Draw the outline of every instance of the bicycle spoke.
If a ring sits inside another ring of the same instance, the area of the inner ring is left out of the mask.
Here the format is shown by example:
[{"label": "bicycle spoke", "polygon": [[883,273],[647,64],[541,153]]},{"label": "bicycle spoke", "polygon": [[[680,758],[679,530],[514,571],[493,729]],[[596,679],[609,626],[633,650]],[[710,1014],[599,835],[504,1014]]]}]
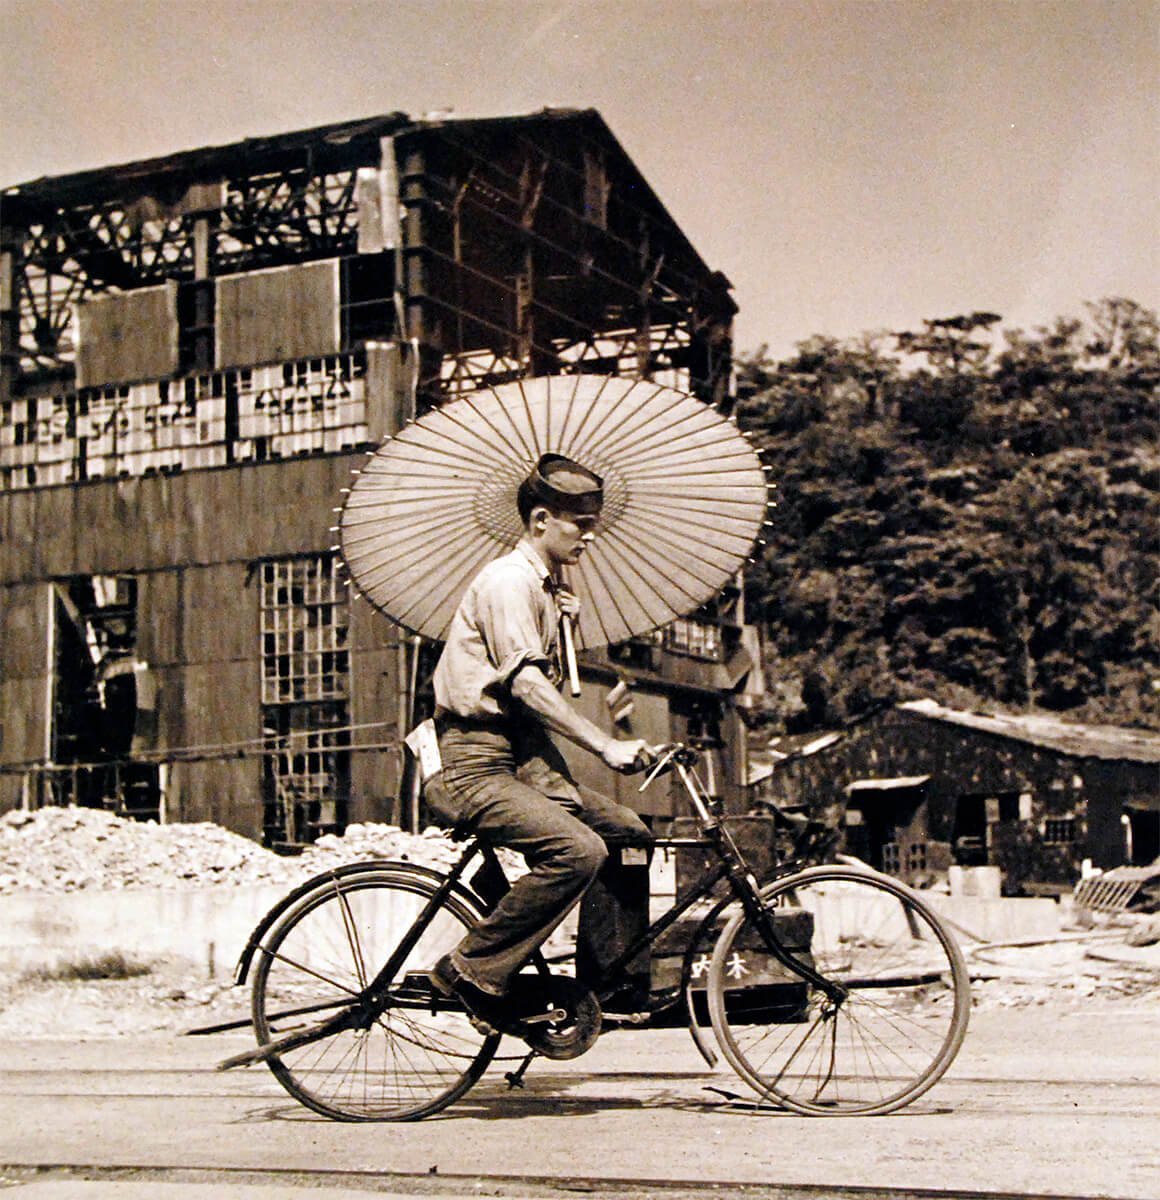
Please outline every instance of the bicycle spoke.
[{"label": "bicycle spoke", "polygon": [[767,985],[749,996],[738,984],[731,992],[726,966],[738,946],[761,946],[760,936],[746,917],[736,916],[719,938],[710,969],[710,1015],[723,1052],[738,1072],[764,1097],[806,1113],[884,1113],[911,1101],[937,1081],[956,1053],[966,1027],[968,1004],[966,971],[957,948],[940,932],[937,919],[905,888],[876,874],[845,867],[816,867],[770,886],[765,899],[777,933],[779,918],[800,933],[807,913],[810,937],[801,961],[844,990],[841,998],[833,1001],[804,984],[796,985],[807,999],[787,1021],[784,1004],[771,1003]]},{"label": "bicycle spoke", "polygon": [[[357,998],[361,990],[357,990],[348,987],[337,980],[325,975],[286,955],[276,952],[264,952],[270,959],[275,959],[284,965],[299,971],[308,976],[342,991],[350,998]],[[325,1007],[329,1002],[320,1002],[317,1008]],[[271,1019],[280,1014],[271,1014]],[[342,1003],[335,1000],[334,1004]]]},{"label": "bicycle spoke", "polygon": [[358,978],[360,991],[365,991],[368,981],[356,923],[351,913],[348,899],[345,892],[338,886],[336,880],[336,893],[340,906],[344,927],[347,933]]},{"label": "bicycle spoke", "polygon": [[413,942],[396,978],[407,981],[391,989],[369,1026],[334,1033],[271,1058],[268,1064],[285,1088],[300,1101],[326,1115],[351,1120],[405,1120],[439,1110],[469,1087],[487,1065],[500,1038],[475,1030],[462,1007],[434,994],[428,996],[414,979],[458,942],[476,915],[452,895],[416,938],[413,924],[438,884],[402,866],[373,868],[321,882],[317,891],[305,894],[264,939],[254,981],[255,1026],[260,1038],[280,1014],[347,1002],[362,994],[381,963],[386,962],[405,937]]}]

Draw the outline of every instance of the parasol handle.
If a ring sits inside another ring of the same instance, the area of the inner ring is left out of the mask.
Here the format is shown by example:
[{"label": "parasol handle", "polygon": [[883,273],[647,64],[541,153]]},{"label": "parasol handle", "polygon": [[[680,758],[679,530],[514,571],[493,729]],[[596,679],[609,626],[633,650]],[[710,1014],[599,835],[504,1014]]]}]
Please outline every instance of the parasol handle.
[{"label": "parasol handle", "polygon": [[564,655],[570,690],[570,694],[574,697],[579,697],[581,692],[575,646],[573,622],[573,618],[568,614],[561,614],[561,630]]}]

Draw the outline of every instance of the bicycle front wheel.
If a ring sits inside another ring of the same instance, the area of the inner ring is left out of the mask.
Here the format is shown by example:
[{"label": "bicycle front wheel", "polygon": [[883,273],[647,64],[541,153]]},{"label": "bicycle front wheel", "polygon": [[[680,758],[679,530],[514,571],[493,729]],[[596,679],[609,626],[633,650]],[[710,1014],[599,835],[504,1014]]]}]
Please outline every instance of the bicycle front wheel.
[{"label": "bicycle front wheel", "polygon": [[[464,1009],[434,994],[425,974],[480,917],[464,898],[452,894],[436,912],[390,983],[387,1006],[368,1027],[337,1031],[267,1060],[282,1086],[301,1103],[330,1118],[354,1121],[413,1120],[437,1112],[466,1092],[485,1070],[501,1038],[479,1032],[469,1021]],[[252,1017],[257,1040],[262,1044],[316,1024],[352,1005],[376,976],[438,886],[438,880],[402,866],[377,866],[326,881],[291,905],[259,945],[252,988]]]},{"label": "bicycle front wheel", "polygon": [[934,913],[904,884],[863,867],[823,866],[804,869],[762,888],[763,905],[786,952],[842,990],[833,999],[776,960],[753,922],[743,912],[730,919],[715,945],[708,982],[710,1016],[721,1051],[739,1075],[762,1095],[798,1112],[813,1115],[882,1115],[906,1105],[928,1090],[952,1063],[965,1035],[970,1009],[969,975],[960,949]]}]

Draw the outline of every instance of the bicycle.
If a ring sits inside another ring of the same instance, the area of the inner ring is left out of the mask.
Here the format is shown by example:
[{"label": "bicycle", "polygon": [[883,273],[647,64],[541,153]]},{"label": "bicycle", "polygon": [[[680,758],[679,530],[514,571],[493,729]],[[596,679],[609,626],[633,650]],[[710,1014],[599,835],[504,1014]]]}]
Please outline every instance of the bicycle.
[{"label": "bicycle", "polygon": [[[710,1025],[724,1058],[761,1099],[807,1115],[883,1115],[909,1104],[933,1086],[953,1061],[965,1036],[970,1006],[969,977],[961,951],[937,914],[902,882],[849,859],[824,862],[798,854],[758,884],[721,811],[696,774],[697,751],[676,743],[660,749],[642,790],[668,769],[678,773],[702,833],[690,843],[709,851],[716,863],[607,968],[592,991],[537,955],[519,979],[526,1002],[514,1030],[529,1046],[520,1067],[506,1077],[516,1087],[534,1057],[573,1058],[590,1048],[602,1031],[600,998],[616,994],[628,965],[696,904],[709,907],[684,952],[679,987],[655,999],[653,1013],[684,1003],[693,1040],[710,1066],[717,1060],[703,1036],[696,1003],[706,947],[713,944],[704,990]],[[376,860],[336,868],[294,889],[259,922],[240,957],[234,981],[243,985],[252,966],[251,1019],[259,1046],[224,1061],[218,1069],[265,1062],[288,1093],[321,1115],[347,1121],[413,1120],[436,1113],[460,1098],[479,1080],[495,1055],[502,1035],[472,1019],[460,1002],[433,989],[426,973],[501,896],[507,882],[494,849],[472,837],[455,865],[444,873],[411,863]],[[724,880],[730,893],[720,898],[713,889]],[[467,880],[468,867],[478,859],[481,867]]]}]

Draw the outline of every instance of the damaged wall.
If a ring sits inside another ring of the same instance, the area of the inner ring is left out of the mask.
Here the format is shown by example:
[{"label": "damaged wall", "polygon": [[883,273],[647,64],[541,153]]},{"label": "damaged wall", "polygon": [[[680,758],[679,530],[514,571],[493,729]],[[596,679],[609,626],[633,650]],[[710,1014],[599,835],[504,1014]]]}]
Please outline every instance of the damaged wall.
[{"label": "damaged wall", "polygon": [[[427,683],[394,626],[338,585],[334,508],[364,453],[420,410],[464,392],[535,374],[625,374],[675,385],[729,411],[733,313],[730,281],[707,266],[595,111],[546,110],[523,117],[425,122],[394,113],[5,187],[0,225],[0,579],[0,808],[18,805],[31,771],[41,781],[60,768],[48,711],[71,688],[69,719],[77,717],[95,683],[83,654],[85,617],[68,616],[74,669],[60,666],[50,595],[120,576],[135,590],[135,640],[118,662],[139,686],[134,728],[113,731],[158,772],[163,818],[212,821],[269,841],[309,839],[330,822],[396,819],[399,719]],[[739,744],[738,675],[761,659],[743,648],[732,618],[683,623],[723,639],[720,658],[647,642],[599,674],[643,679],[637,723],[661,711],[653,693],[712,698],[713,720],[676,712],[675,728]],[[53,664],[79,679],[53,694]],[[722,749],[726,776],[744,779],[743,752],[733,764]]]},{"label": "damaged wall", "polygon": [[[332,503],[351,473],[351,459],[328,457],[166,477],[157,476],[63,489],[33,489],[0,495],[8,531],[26,530],[29,536],[7,542],[0,578],[0,609],[4,616],[5,661],[0,696],[3,737],[0,767],[45,761],[48,734],[50,597],[62,582],[94,576],[128,575],[136,584],[136,659],[147,666],[132,735],[135,753],[160,756],[179,750],[187,759],[170,766],[165,791],[166,816],[173,821],[213,820],[252,836],[261,836],[261,756],[198,757],[197,750],[254,742],[262,737],[259,604],[255,572],[262,559],[299,554],[303,546],[329,546]],[[393,722],[397,704],[395,628],[362,600],[351,601],[350,652],[365,683],[352,698],[352,723]],[[396,754],[370,753],[352,755],[350,821],[381,820],[391,816],[385,798],[395,794],[398,759]],[[20,771],[0,772],[0,810],[19,806],[24,785]]]}]

